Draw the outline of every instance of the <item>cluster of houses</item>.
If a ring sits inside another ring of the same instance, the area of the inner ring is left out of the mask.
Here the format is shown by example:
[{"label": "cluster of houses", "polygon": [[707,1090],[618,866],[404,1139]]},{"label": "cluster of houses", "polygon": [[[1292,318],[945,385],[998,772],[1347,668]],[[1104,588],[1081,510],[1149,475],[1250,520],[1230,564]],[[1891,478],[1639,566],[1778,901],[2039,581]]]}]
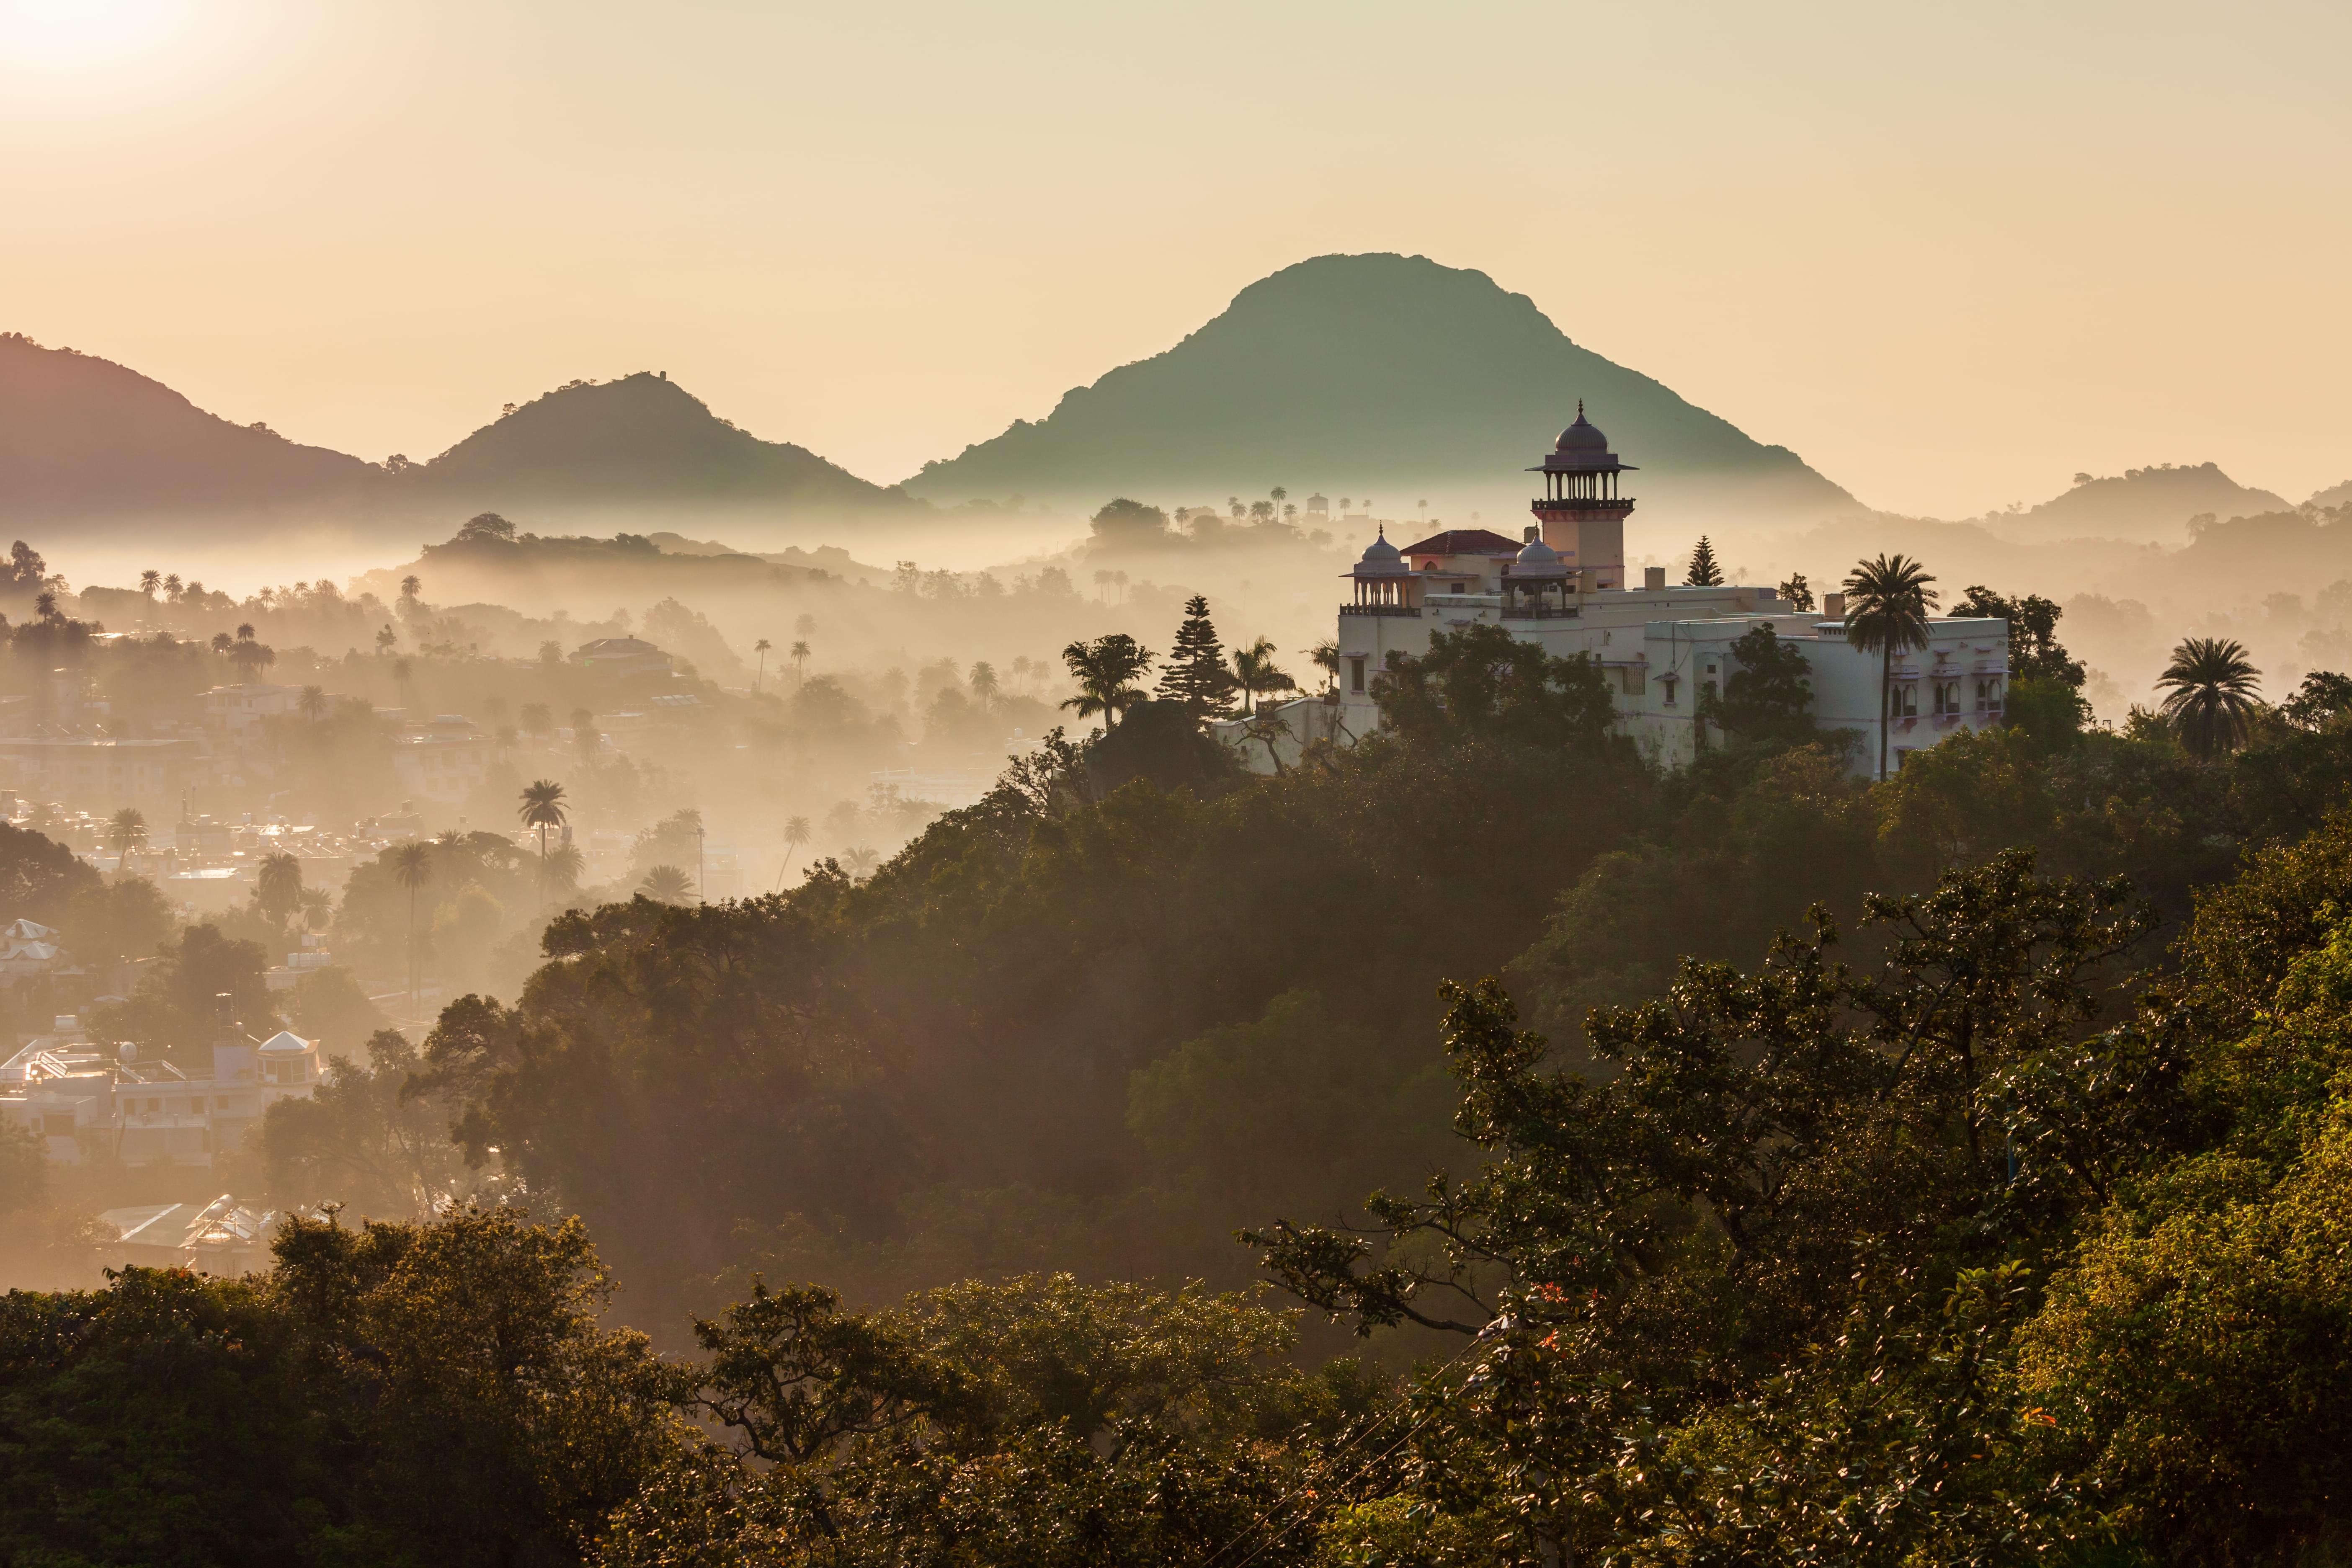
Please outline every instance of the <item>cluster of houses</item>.
[{"label": "cluster of houses", "polygon": [[[196,1065],[144,1056],[134,1044],[93,1039],[77,1015],[63,1015],[0,1065],[0,1125],[33,1136],[52,1163],[68,1165],[103,1161],[129,1168],[208,1169],[248,1138],[272,1102],[313,1094],[324,1077],[318,1043],[282,1030],[257,1041],[231,1026]],[[98,1260],[108,1266],[191,1267],[214,1274],[237,1274],[266,1266],[268,1241],[281,1217],[276,1211],[224,1195],[207,1204],[164,1203],[110,1209],[99,1215]]]}]

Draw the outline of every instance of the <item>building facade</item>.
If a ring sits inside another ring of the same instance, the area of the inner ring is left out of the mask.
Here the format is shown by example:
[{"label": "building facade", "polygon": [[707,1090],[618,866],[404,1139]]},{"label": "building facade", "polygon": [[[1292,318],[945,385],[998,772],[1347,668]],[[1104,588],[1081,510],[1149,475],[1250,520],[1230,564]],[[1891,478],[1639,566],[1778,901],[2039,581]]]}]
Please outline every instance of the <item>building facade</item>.
[{"label": "building facade", "polygon": [[[1452,530],[1400,548],[1381,534],[1347,575],[1351,597],[1339,608],[1337,703],[1313,699],[1272,710],[1261,722],[1219,725],[1219,734],[1259,771],[1270,771],[1283,746],[1267,723],[1296,734],[1292,753],[1318,728],[1344,743],[1374,732],[1381,724],[1373,687],[1392,658],[1421,657],[1437,634],[1490,624],[1555,656],[1588,655],[1611,682],[1620,730],[1662,767],[1685,766],[1711,739],[1700,713],[1705,694],[1722,691],[1737,666],[1733,644],[1761,625],[1807,660],[1816,721],[1822,730],[1854,731],[1853,768],[1874,773],[1883,724],[1890,771],[1906,755],[1958,731],[2000,722],[2008,678],[2006,622],[1990,618],[1931,618],[1926,645],[1893,660],[1887,702],[1881,712],[1881,657],[1849,643],[1838,595],[1819,614],[1800,611],[1768,585],[1667,586],[1664,569],[1647,568],[1638,587],[1627,584],[1623,534],[1635,502],[1620,489],[1624,465],[1580,408],[1538,467],[1544,492],[1530,503],[1535,519],[1517,542],[1485,530]],[[1334,706],[1331,715],[1308,715],[1309,706]]]}]

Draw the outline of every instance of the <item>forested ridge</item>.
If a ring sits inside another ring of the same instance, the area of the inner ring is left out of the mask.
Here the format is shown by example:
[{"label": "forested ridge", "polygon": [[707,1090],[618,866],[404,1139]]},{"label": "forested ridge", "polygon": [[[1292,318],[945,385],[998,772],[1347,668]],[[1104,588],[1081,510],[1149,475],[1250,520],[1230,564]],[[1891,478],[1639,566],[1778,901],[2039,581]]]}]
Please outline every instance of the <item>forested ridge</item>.
[{"label": "forested ridge", "polygon": [[[1260,780],[1237,775],[1173,705],[1137,704],[1093,746],[1051,745],[862,881],[828,863],[793,892],[703,909],[635,900],[559,918],[520,995],[456,1003],[415,1055],[384,1054],[269,1129],[272,1181],[318,1198],[352,1152],[494,1170],[511,1205],[294,1225],[270,1273],[236,1283],[133,1269],[99,1291],[8,1297],[0,1349],[0,1561],[1188,1563],[2330,1563],[2346,1552],[2352,1368],[2352,680],[2319,675],[2216,743],[2191,723],[2141,714],[2120,733],[2083,728],[2062,648],[2019,647],[2011,725],[1948,740],[1876,786],[1853,779],[1837,747],[1733,684],[1724,731],[1695,769],[1662,777],[1610,735],[1598,670],[1471,633],[1386,682],[1387,732]],[[452,1131],[443,1152],[413,1138],[419,1114]]]}]

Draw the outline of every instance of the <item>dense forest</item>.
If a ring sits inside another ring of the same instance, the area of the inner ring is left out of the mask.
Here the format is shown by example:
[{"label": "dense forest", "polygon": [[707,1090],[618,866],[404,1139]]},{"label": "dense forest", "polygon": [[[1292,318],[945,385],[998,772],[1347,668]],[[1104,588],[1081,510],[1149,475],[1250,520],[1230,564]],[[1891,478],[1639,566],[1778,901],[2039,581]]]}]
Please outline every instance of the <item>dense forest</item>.
[{"label": "dense forest", "polygon": [[2089,728],[2049,605],[2004,600],[2013,622],[2011,723],[1952,739],[1871,785],[1788,692],[1733,680],[1700,765],[1663,776],[1612,735],[1597,670],[1472,630],[1383,682],[1384,732],[1261,779],[1238,773],[1176,701],[1135,701],[1090,745],[1055,741],[863,879],[824,861],[793,891],[705,908],[637,900],[559,915],[520,994],[457,1001],[418,1047],[388,1032],[313,1100],[272,1111],[261,1152],[276,1196],[326,1211],[285,1230],[270,1271],[237,1282],[132,1269],[95,1290],[6,1297],[0,1327],[0,1562],[810,1563],[2322,1563],[2346,1552],[2352,1460],[2352,679],[2315,675],[2278,706]]}]

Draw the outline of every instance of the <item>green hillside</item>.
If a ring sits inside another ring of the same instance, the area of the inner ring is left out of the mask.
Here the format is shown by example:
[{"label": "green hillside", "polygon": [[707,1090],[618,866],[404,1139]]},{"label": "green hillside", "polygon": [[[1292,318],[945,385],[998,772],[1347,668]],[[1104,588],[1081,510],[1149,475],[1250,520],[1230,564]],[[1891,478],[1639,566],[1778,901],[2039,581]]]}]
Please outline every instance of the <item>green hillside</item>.
[{"label": "green hillside", "polygon": [[1081,501],[1127,491],[1159,497],[1287,486],[1385,489],[1444,480],[1511,487],[1584,399],[1621,455],[1642,468],[1644,488],[1690,489],[1703,480],[1759,511],[1810,514],[1853,507],[1853,499],[1785,448],[1763,445],[1654,380],[1577,346],[1527,296],[1507,292],[1486,275],[1410,256],[1318,257],[1245,288],[1223,312],[1170,350],[1068,392],[1045,420],[1020,423],[906,481],[910,492],[946,503],[1010,494]]}]

